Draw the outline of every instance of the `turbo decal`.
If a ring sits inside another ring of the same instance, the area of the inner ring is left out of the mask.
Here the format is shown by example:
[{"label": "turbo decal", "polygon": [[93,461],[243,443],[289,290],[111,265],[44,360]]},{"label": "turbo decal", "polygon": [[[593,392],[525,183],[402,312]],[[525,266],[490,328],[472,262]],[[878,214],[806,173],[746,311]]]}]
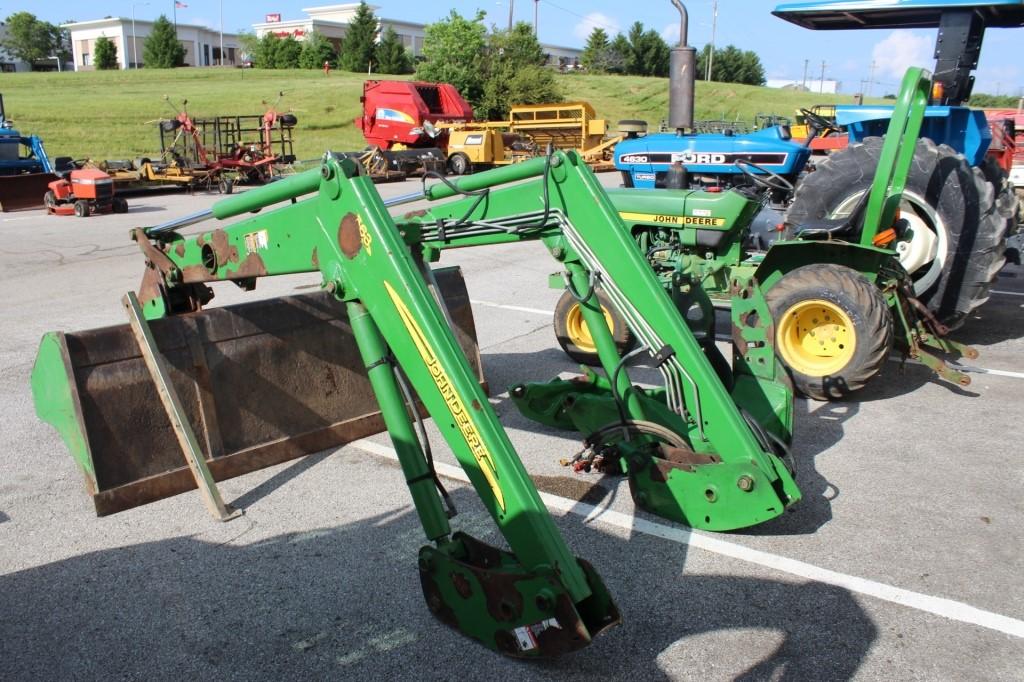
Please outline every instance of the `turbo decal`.
[{"label": "turbo decal", "polygon": [[389,282],[385,281],[384,285],[415,345],[431,377],[452,415],[453,419],[469,448],[494,497],[499,508],[504,512],[505,504],[503,493],[498,482],[498,476],[494,460],[475,425],[459,394],[426,339],[420,327],[405,304]]}]

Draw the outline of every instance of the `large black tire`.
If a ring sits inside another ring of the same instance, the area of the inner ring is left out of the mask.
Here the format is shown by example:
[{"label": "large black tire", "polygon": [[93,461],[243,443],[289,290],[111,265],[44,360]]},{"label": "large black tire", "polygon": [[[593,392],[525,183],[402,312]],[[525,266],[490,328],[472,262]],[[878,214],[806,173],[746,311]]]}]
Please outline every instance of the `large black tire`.
[{"label": "large black tire", "polygon": [[[903,198],[914,207],[914,219],[921,225],[928,225],[938,236],[937,250],[934,258],[913,272],[916,294],[946,325],[957,326],[975,309],[987,300],[989,287],[1004,262],[1003,254],[1008,222],[992,184],[983,169],[972,168],[964,157],[949,146],[936,144],[927,138],[918,142]],[[824,159],[800,182],[786,216],[786,224],[795,228],[804,222],[836,216],[844,206],[848,208],[870,187],[882,148],[882,138],[870,137]]]},{"label": "large black tire", "polygon": [[[601,365],[595,347],[586,343],[590,333],[582,319],[578,301],[568,291],[564,291],[556,306],[553,322],[554,332],[560,346],[574,361],[591,366]],[[625,320],[602,291],[598,288],[596,295],[603,309],[611,320],[611,331],[620,355],[631,349],[635,341],[634,337]]]},{"label": "large black tire", "polygon": [[[880,371],[891,350],[893,342],[892,317],[881,291],[854,269],[834,264],[810,264],[789,272],[767,291],[766,298],[775,323],[777,353],[789,372],[797,389],[806,396],[818,400],[840,399],[861,388]],[[818,357],[807,350],[809,343],[817,352],[816,343],[829,344]],[[828,339],[823,333],[832,333]]]}]

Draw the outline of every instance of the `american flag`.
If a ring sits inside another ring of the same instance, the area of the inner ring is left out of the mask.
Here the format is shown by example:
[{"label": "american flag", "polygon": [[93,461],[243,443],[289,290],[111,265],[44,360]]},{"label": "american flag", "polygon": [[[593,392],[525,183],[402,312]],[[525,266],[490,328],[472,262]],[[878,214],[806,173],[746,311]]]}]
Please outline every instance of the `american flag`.
[{"label": "american flag", "polygon": [[188,5],[184,3],[177,0],[175,0],[174,7],[177,8],[186,8],[189,6]]}]

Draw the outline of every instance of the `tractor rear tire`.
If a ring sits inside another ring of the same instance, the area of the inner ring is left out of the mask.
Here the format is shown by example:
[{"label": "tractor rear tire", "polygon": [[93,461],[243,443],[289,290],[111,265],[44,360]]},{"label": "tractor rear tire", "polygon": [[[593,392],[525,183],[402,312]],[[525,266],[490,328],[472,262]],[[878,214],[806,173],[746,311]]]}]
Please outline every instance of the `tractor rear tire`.
[{"label": "tractor rear tire", "polygon": [[126,200],[122,197],[114,197],[112,200],[112,211],[115,213],[128,213],[128,205]]},{"label": "tractor rear tire", "polygon": [[790,271],[766,292],[766,297],[775,325],[777,354],[789,372],[797,389],[807,397],[817,400],[840,399],[861,388],[880,371],[891,350],[893,342],[893,327],[891,313],[880,290],[852,268],[833,264],[811,264]]},{"label": "tractor rear tire", "polygon": [[472,172],[472,165],[469,158],[465,154],[459,153],[455,153],[449,158],[448,165],[449,169],[453,175],[460,176],[468,174]]},{"label": "tractor rear tire", "polygon": [[[959,326],[971,312],[987,300],[990,285],[1004,262],[1003,252],[1010,219],[1003,214],[1009,207],[1009,200],[997,199],[997,174],[970,166],[965,157],[946,145],[937,145],[929,139],[919,139],[903,197],[914,207],[914,222],[932,229],[937,237],[935,257],[913,272],[916,296],[929,307],[942,322],[952,327]],[[794,228],[807,221],[837,216],[852,207],[857,197],[869,190],[881,152],[883,138],[869,137],[824,159],[799,184],[786,216],[786,224]]]},{"label": "tractor rear tire", "polygon": [[[583,319],[580,305],[576,298],[568,291],[564,291],[556,306],[553,321],[554,332],[559,344],[565,353],[576,362],[590,366],[600,366],[600,360],[588,328]],[[621,356],[633,347],[635,339],[625,320],[613,306],[610,300],[599,288],[595,294],[610,324],[612,335]]]},{"label": "tractor rear tire", "polygon": [[83,218],[89,216],[91,212],[89,204],[83,200],[77,200],[74,205],[74,216]]}]

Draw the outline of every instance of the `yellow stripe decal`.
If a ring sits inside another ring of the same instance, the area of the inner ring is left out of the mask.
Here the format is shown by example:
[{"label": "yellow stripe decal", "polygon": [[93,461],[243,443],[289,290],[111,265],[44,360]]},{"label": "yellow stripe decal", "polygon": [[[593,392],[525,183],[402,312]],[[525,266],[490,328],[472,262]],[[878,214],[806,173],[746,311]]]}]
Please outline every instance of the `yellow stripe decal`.
[{"label": "yellow stripe decal", "polygon": [[488,484],[501,511],[505,512],[505,503],[502,491],[498,482],[498,476],[494,460],[463,402],[461,397],[427,341],[421,329],[405,304],[389,282],[385,281],[384,285],[396,308],[436,386],[449,409],[454,420]]},{"label": "yellow stripe decal", "polygon": [[696,226],[712,226],[717,227],[724,226],[726,222],[725,218],[690,216],[685,216],[658,214],[651,214],[627,212],[620,212],[620,216],[623,220],[648,223]]}]

